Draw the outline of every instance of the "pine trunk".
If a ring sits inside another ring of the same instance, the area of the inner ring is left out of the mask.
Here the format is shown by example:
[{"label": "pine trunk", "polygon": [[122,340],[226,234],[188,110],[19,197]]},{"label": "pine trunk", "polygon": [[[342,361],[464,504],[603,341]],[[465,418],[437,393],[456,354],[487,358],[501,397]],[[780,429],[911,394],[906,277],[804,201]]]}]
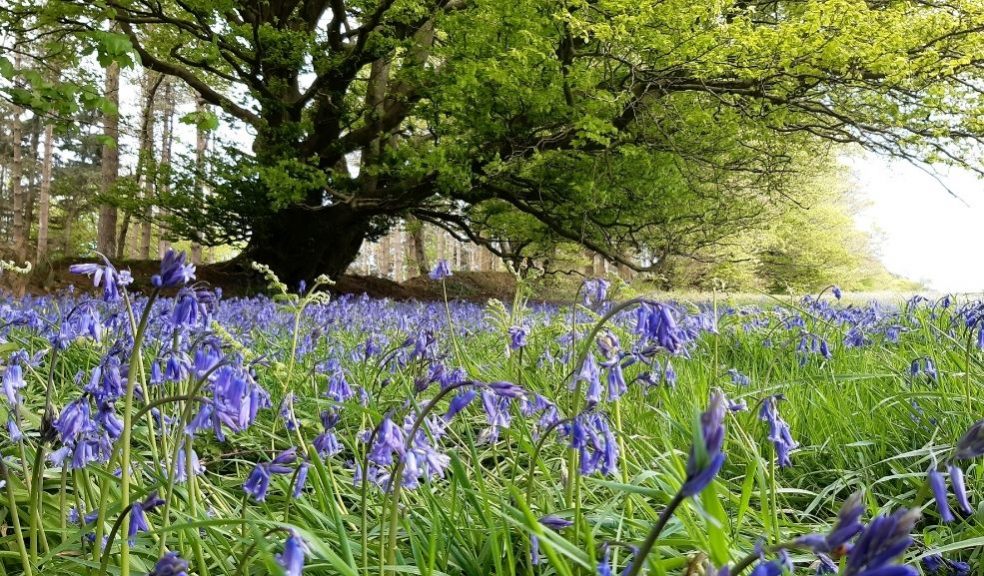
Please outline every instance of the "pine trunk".
[{"label": "pine trunk", "polygon": [[48,260],[48,245],[50,210],[50,195],[52,176],[53,152],[53,126],[49,123],[45,128],[45,135],[42,166],[42,171],[39,195],[39,205],[38,232],[36,254],[36,262],[40,264]]},{"label": "pine trunk", "polygon": [[102,149],[101,168],[101,193],[104,197],[99,209],[97,246],[99,251],[107,256],[114,256],[117,249],[116,242],[118,211],[115,205],[108,201],[108,197],[112,192],[118,177],[119,169],[119,153],[118,149],[119,121],[118,107],[119,103],[119,65],[113,61],[106,70],[105,89],[105,96],[117,109],[103,115],[103,133],[107,140]]},{"label": "pine trunk", "polygon": [[11,181],[10,189],[13,213],[12,218],[14,256],[18,264],[22,264],[26,254],[26,244],[27,234],[25,222],[25,197],[23,183],[23,152],[22,148],[23,126],[21,119],[22,108],[14,106],[11,124],[12,159],[10,175]]}]

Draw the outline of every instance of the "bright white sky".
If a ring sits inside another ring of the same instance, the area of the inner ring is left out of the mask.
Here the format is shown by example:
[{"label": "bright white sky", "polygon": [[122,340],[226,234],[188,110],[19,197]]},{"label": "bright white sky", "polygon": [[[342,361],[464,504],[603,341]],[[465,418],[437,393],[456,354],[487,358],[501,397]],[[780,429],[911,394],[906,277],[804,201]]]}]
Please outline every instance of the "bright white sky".
[{"label": "bright white sky", "polygon": [[955,198],[935,179],[915,166],[874,156],[853,158],[847,163],[854,171],[856,190],[867,204],[856,216],[859,227],[874,232],[882,261],[890,272],[919,281],[940,292],[984,292],[984,264],[982,238],[984,227],[984,182],[968,171],[950,170],[939,177],[959,198]]}]

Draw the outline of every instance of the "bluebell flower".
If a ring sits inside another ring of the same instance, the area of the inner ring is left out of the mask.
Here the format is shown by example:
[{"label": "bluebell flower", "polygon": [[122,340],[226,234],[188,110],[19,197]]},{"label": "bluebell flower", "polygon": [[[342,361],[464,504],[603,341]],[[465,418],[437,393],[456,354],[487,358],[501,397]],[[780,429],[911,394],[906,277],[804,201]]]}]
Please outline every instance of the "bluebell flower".
[{"label": "bluebell flower", "polygon": [[848,553],[844,576],[917,576],[917,572],[913,567],[897,565],[893,563],[912,543],[911,533],[918,518],[918,512],[901,509],[890,515],[882,515],[875,518],[865,527]]},{"label": "bluebell flower", "polygon": [[103,299],[108,302],[116,301],[119,297],[119,290],[132,282],[132,278],[128,271],[120,272],[115,269],[105,258],[103,264],[89,263],[74,264],[69,266],[70,273],[86,275],[93,278],[93,286],[98,287],[103,286]]},{"label": "bluebell flower", "polygon": [[473,388],[469,388],[454,396],[450,402],[449,407],[443,417],[445,421],[449,421],[456,415],[470,404],[476,396],[478,392]]},{"label": "bluebell flower", "polygon": [[[552,515],[547,515],[540,518],[538,522],[554,531],[559,531],[573,525],[572,521]],[[539,540],[536,534],[531,534],[531,564],[538,565],[540,561],[539,546]]]},{"label": "bluebell flower", "polygon": [[11,364],[5,369],[2,380],[2,390],[9,407],[18,406],[21,402],[21,398],[18,391],[26,386],[23,376],[23,371],[20,365],[16,364]]},{"label": "bluebell flower", "polygon": [[778,411],[778,401],[786,399],[782,394],[770,395],[763,400],[759,413],[760,420],[768,422],[770,430],[769,439],[775,447],[778,462],[780,467],[787,467],[791,465],[790,452],[799,445],[792,437],[789,426],[781,417]]},{"label": "bluebell flower", "polygon": [[842,291],[840,287],[836,285],[835,285],[831,287],[832,292],[836,299],[839,300],[842,298]]},{"label": "bluebell flower", "polygon": [[948,493],[943,475],[935,468],[931,468],[928,472],[928,482],[934,496],[940,515],[941,520],[945,523],[951,522],[955,519],[948,503]]},{"label": "bluebell flower", "polygon": [[84,399],[78,399],[65,406],[56,420],[54,425],[62,442],[66,444],[73,443],[82,433],[94,428],[96,424],[91,420],[89,403]]},{"label": "bluebell flower", "polygon": [[595,307],[605,302],[607,298],[607,294],[610,284],[606,279],[599,278],[585,280],[582,288],[583,292],[583,302],[586,307]]},{"label": "bluebell flower", "polygon": [[134,502],[131,507],[128,534],[128,539],[131,545],[135,544],[136,535],[140,532],[147,532],[150,528],[144,513],[151,511],[160,505],[164,504],[164,500],[157,495],[157,492],[152,492],[142,501]]},{"label": "bluebell flower", "polygon": [[958,466],[954,464],[949,464],[948,468],[951,483],[955,497],[962,511],[967,514],[973,514],[974,510],[969,501],[968,495],[966,490],[963,470]]},{"label": "bluebell flower", "polygon": [[687,336],[684,331],[679,328],[669,306],[655,303],[638,306],[636,314],[636,330],[638,334],[653,341],[659,346],[671,353],[677,353],[681,351]]},{"label": "bluebell flower", "polygon": [[310,465],[306,460],[299,465],[292,494],[295,499],[300,497],[305,487]]},{"label": "bluebell flower", "polygon": [[194,325],[198,321],[199,315],[199,304],[196,291],[190,289],[184,288],[178,294],[175,299],[175,303],[171,316],[171,322],[175,327],[188,326]]},{"label": "bluebell flower", "polygon": [[189,566],[188,562],[180,558],[177,552],[166,552],[155,565],[153,569],[147,576],[188,576]]},{"label": "bluebell flower", "polygon": [[510,412],[511,398],[507,396],[500,396],[488,390],[481,390],[481,397],[482,406],[486,414],[489,426],[482,433],[479,439],[482,444],[490,444],[494,443],[498,440],[499,430],[508,428],[511,422],[511,416]]},{"label": "bluebell flower", "polygon": [[746,386],[750,385],[751,379],[747,376],[738,371],[737,369],[732,368],[727,371],[731,378],[733,384],[741,386]]},{"label": "bluebell flower", "polygon": [[864,526],[860,520],[864,510],[863,500],[861,492],[856,492],[845,501],[838,514],[837,522],[827,534],[812,534],[800,537],[795,542],[799,545],[809,548],[817,554],[832,553],[839,550],[855,536],[863,530]]},{"label": "bluebell flower", "polygon": [[277,556],[277,560],[283,569],[286,576],[302,576],[306,553],[306,545],[297,532],[291,530],[289,535],[284,544],[284,552]]},{"label": "bluebell flower", "polygon": [[195,278],[195,264],[186,261],[186,256],[184,252],[178,252],[169,248],[162,259],[159,274],[151,276],[151,284],[158,288],[162,288],[182,286]]},{"label": "bluebell flower", "polygon": [[513,383],[505,381],[494,381],[486,384],[486,387],[493,391],[498,396],[511,399],[517,399],[523,397],[525,394],[525,390],[521,387]]},{"label": "bluebell flower", "polygon": [[[192,473],[197,476],[205,473],[205,467],[201,464],[197,454],[193,448],[188,452],[184,446],[179,449],[175,465],[175,481],[182,484],[188,480],[188,467],[190,463]],[[190,453],[190,462],[188,461]]]},{"label": "bluebell flower", "polygon": [[967,576],[970,572],[970,567],[968,563],[960,561],[952,561],[943,557],[939,554],[931,554],[922,558],[921,563],[926,574],[933,576]]},{"label": "bluebell flower", "polygon": [[295,396],[293,392],[290,392],[286,394],[281,403],[279,411],[279,416],[284,420],[285,426],[288,431],[294,431],[298,426],[297,418],[294,412],[294,404]]},{"label": "bluebell flower", "polygon": [[725,433],[724,419],[727,412],[727,402],[723,393],[716,389],[711,395],[709,406],[700,416],[699,438],[695,438],[695,442],[691,447],[686,466],[686,478],[681,488],[681,494],[688,497],[695,496],[705,489],[714,479],[723,465],[726,457],[722,450]]},{"label": "bluebell flower", "polygon": [[984,455],[984,418],[974,423],[964,434],[957,443],[954,458],[961,460],[969,460]]},{"label": "bluebell flower", "polygon": [[393,462],[393,453],[397,454],[398,458],[402,458],[405,453],[405,437],[401,428],[394,424],[390,417],[387,415],[380,424],[379,428],[375,436],[375,440],[368,456],[369,461],[380,466],[390,466]]},{"label": "bluebell flower", "polygon": [[836,574],[838,571],[838,565],[827,554],[821,553],[817,553],[818,560],[816,564],[815,575],[818,576],[823,576],[831,574]]},{"label": "bluebell flower", "polygon": [[667,384],[671,387],[675,386],[677,381],[677,374],[670,360],[667,360],[665,366],[663,374],[664,380]]},{"label": "bluebell flower", "polygon": [[524,326],[511,326],[508,331],[510,339],[509,344],[509,350],[518,350],[525,347],[528,342],[529,329]]},{"label": "bluebell flower", "polygon": [[15,443],[20,442],[23,438],[23,434],[15,421],[12,417],[8,417],[7,425],[8,437],[10,441]]},{"label": "bluebell flower", "polygon": [[605,546],[602,558],[598,562],[596,572],[597,576],[611,576],[613,575],[610,556],[610,547]]},{"label": "bluebell flower", "polygon": [[600,402],[602,389],[599,367],[593,353],[589,353],[585,359],[577,376],[575,382],[583,382],[587,383],[586,397],[589,407]]},{"label": "bluebell flower", "polygon": [[280,453],[270,462],[257,464],[243,486],[244,490],[253,497],[256,501],[261,502],[265,500],[271,479],[272,475],[277,474],[283,475],[288,474],[293,470],[286,465],[294,462],[296,459],[296,448],[291,448]]},{"label": "bluebell flower", "polygon": [[848,348],[854,348],[866,346],[870,341],[866,337],[859,326],[853,326],[847,333],[844,338],[844,345]]},{"label": "bluebell flower", "polygon": [[446,259],[439,259],[434,268],[429,274],[429,278],[432,280],[443,280],[453,275]]}]

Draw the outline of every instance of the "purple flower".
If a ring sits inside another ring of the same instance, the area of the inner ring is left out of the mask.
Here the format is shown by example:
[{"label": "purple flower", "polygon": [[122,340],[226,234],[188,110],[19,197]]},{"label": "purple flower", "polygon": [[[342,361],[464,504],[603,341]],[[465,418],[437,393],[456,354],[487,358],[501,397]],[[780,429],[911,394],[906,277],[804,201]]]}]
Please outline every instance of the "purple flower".
[{"label": "purple flower", "polygon": [[256,501],[261,502],[265,500],[271,478],[273,474],[289,474],[292,470],[286,465],[293,463],[296,459],[296,448],[293,447],[280,453],[270,462],[257,464],[252,472],[243,485],[244,491],[253,496]]},{"label": "purple flower", "polygon": [[796,540],[797,544],[810,548],[817,554],[833,552],[844,545],[863,529],[860,519],[864,509],[861,492],[856,492],[845,501],[839,512],[837,522],[827,535],[813,534],[800,537]]},{"label": "purple flower", "polygon": [[162,556],[148,576],[188,576],[189,564],[178,556],[177,552],[168,552]]},{"label": "purple flower", "polygon": [[[552,515],[547,515],[540,518],[538,522],[554,531],[559,531],[572,525],[574,522]],[[536,566],[540,561],[539,546],[539,540],[536,534],[531,534],[531,563]]]},{"label": "purple flower", "polygon": [[842,291],[840,287],[836,285],[835,285],[831,287],[832,292],[836,299],[839,300],[842,298]]},{"label": "purple flower", "polygon": [[901,509],[890,515],[882,515],[873,519],[863,530],[848,553],[844,576],[916,576],[917,572],[912,566],[900,566],[893,563],[912,543],[911,533],[918,517],[918,512]]},{"label": "purple flower", "polygon": [[955,459],[966,460],[975,458],[984,454],[984,418],[973,424],[960,439],[957,443],[955,455]]},{"label": "purple flower", "polygon": [[601,278],[587,279],[583,285],[582,289],[584,293],[583,302],[586,307],[593,307],[604,303],[607,298],[607,294],[610,284],[607,280]]},{"label": "purple flower", "polygon": [[164,504],[164,500],[157,495],[157,492],[151,492],[145,500],[136,502],[132,504],[130,512],[130,519],[128,531],[128,539],[131,545],[135,544],[136,535],[140,532],[147,532],[150,528],[144,513],[151,511],[160,505]]},{"label": "purple flower", "polygon": [[26,386],[23,376],[23,372],[21,366],[17,364],[11,364],[5,369],[2,380],[2,389],[9,407],[17,406],[21,400],[19,393],[17,391]]},{"label": "purple flower", "polygon": [[790,452],[799,445],[792,437],[789,426],[781,417],[778,411],[778,401],[786,399],[783,395],[777,394],[768,397],[763,400],[759,413],[760,420],[768,422],[770,430],[769,439],[774,445],[780,467],[787,467],[791,465]]},{"label": "purple flower", "polygon": [[243,486],[244,491],[251,495],[257,502],[261,502],[265,500],[271,477],[266,464],[260,463],[255,466]]},{"label": "purple flower", "polygon": [[284,552],[277,556],[277,560],[283,569],[286,576],[301,576],[303,572],[306,552],[306,546],[302,539],[295,531],[291,530],[289,536],[285,542],[284,547]]},{"label": "purple flower", "polygon": [[515,399],[523,397],[526,394],[523,388],[515,384],[504,381],[495,381],[487,384],[487,387],[493,391],[497,396],[511,399]]},{"label": "purple flower", "polygon": [[587,382],[586,400],[589,406],[593,406],[599,402],[601,398],[602,387],[599,367],[593,353],[588,353],[574,382]]},{"label": "purple flower", "polygon": [[659,346],[671,353],[676,353],[680,352],[687,337],[685,332],[678,327],[669,306],[655,303],[641,305],[637,310],[637,333],[653,341]]},{"label": "purple flower", "polygon": [[96,288],[102,285],[103,289],[103,299],[108,302],[116,301],[119,296],[119,290],[132,282],[132,278],[128,271],[118,272],[104,257],[104,264],[88,263],[72,264],[69,268],[70,273],[77,274],[82,274],[93,278],[93,284]]},{"label": "purple flower", "polygon": [[197,476],[202,474],[206,471],[204,467],[200,462],[198,456],[193,448],[190,452],[190,463],[188,459],[189,457],[185,447],[179,449],[175,466],[175,480],[178,484],[188,481],[188,466],[190,465],[192,474]]},{"label": "purple flower", "polygon": [[737,369],[732,368],[727,371],[731,378],[732,383],[741,386],[747,386],[751,383],[751,379],[747,376],[738,371]]},{"label": "purple flower", "polygon": [[471,403],[477,394],[476,390],[473,388],[469,388],[452,397],[448,410],[443,416],[444,421],[449,421]]},{"label": "purple flower", "polygon": [[446,259],[439,259],[433,270],[429,274],[429,278],[432,280],[443,280],[453,275]]},{"label": "purple flower", "polygon": [[953,515],[947,500],[948,494],[944,478],[942,474],[934,468],[931,468],[928,473],[928,481],[929,485],[932,490],[940,515],[941,520],[945,523],[951,522],[955,519]]},{"label": "purple flower", "polygon": [[292,494],[295,499],[300,497],[305,487],[310,465],[307,461],[301,463],[298,469]]},{"label": "purple flower", "polygon": [[182,286],[191,280],[195,278],[195,265],[189,262],[185,263],[186,256],[184,252],[178,252],[169,248],[162,259],[160,267],[160,273],[152,276],[151,281],[152,285],[158,288],[164,288]]},{"label": "purple flower", "polygon": [[510,350],[517,350],[526,346],[529,333],[529,328],[522,326],[513,326],[509,328],[508,333],[510,338],[509,347]]},{"label": "purple flower", "polygon": [[368,457],[369,461],[380,466],[390,466],[393,462],[393,454],[396,453],[401,460],[405,452],[405,438],[402,429],[392,422],[390,417],[386,416],[381,423],[377,432],[374,443]]},{"label": "purple flower", "polygon": [[719,389],[711,393],[710,403],[706,411],[700,416],[700,443],[695,443],[691,448],[686,467],[686,478],[680,491],[683,495],[689,497],[697,495],[707,487],[718,473],[723,465],[726,457],[722,450],[725,433],[724,418],[727,412],[727,399]]},{"label": "purple flower", "polygon": [[973,514],[974,510],[970,503],[966,490],[963,470],[958,466],[954,464],[950,464],[948,468],[950,475],[950,479],[954,494],[962,511],[968,514]]}]

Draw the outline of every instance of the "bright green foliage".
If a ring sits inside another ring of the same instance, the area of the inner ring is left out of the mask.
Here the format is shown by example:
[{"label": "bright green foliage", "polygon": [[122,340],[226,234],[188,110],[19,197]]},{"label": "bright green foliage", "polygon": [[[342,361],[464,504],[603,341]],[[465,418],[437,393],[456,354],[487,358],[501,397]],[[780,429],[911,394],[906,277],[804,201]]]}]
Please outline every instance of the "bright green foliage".
[{"label": "bright green foliage", "polygon": [[425,0],[285,1],[191,0],[175,3],[140,0],[21,0],[24,10],[59,27],[105,60],[132,60],[131,47],[145,67],[181,78],[207,101],[256,135],[254,143],[214,159],[209,198],[170,198],[181,229],[205,243],[249,240],[247,251],[292,279],[342,271],[363,241],[405,214],[448,227],[505,251],[557,239],[579,242],[635,268],[720,245],[782,201],[801,159],[817,155],[831,143],[850,143],[898,157],[978,166],[982,133],[981,64],[984,60],[984,4],[962,0],[942,6],[920,1],[857,2],[848,0],[744,1],[514,0]]}]

